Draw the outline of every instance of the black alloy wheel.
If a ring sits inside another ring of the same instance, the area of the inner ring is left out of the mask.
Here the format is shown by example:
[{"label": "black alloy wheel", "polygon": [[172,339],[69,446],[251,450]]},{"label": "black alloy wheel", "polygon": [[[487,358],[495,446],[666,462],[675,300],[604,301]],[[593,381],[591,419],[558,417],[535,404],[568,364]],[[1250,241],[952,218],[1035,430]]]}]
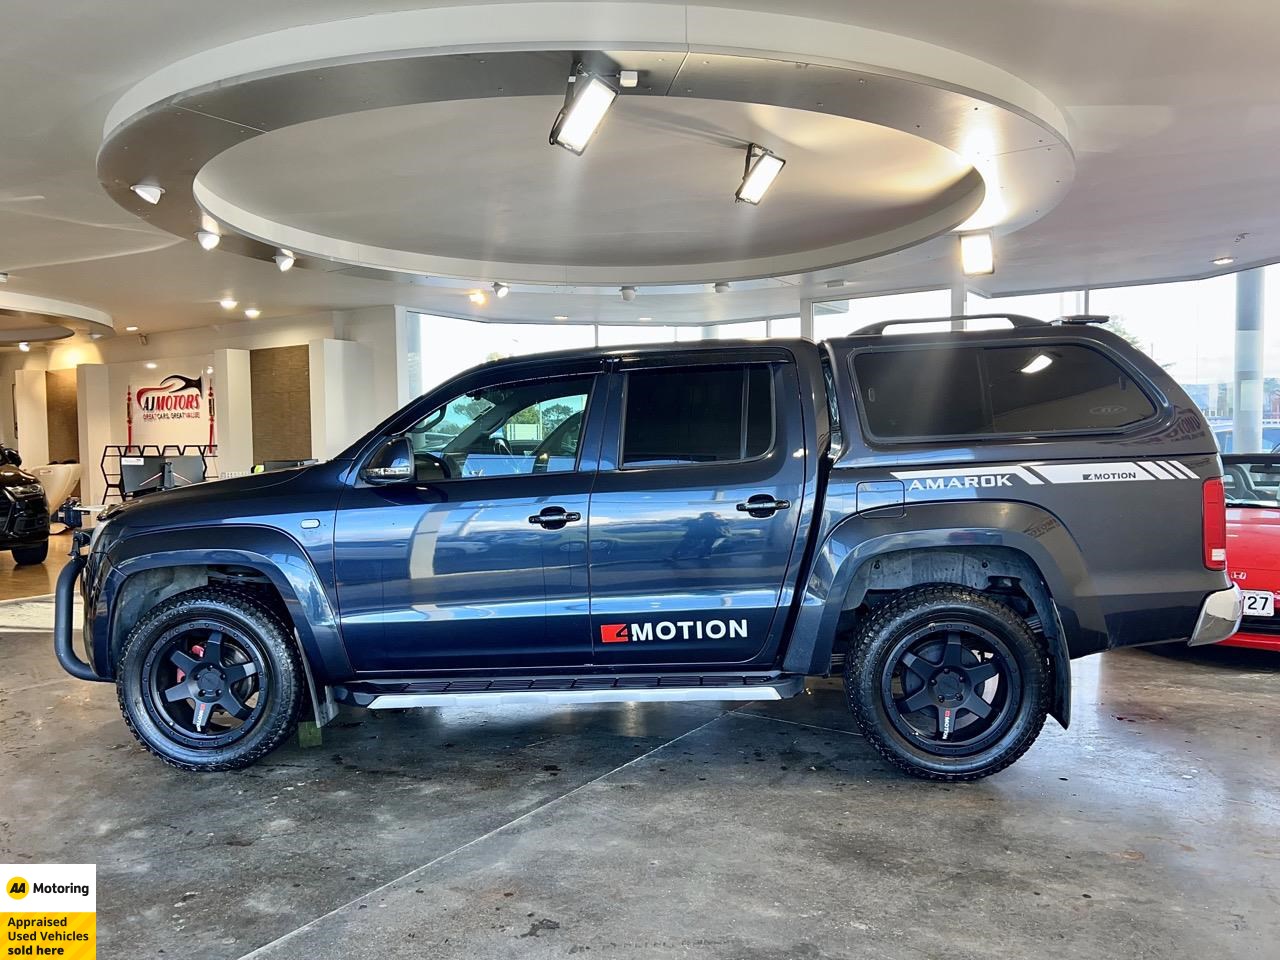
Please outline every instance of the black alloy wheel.
[{"label": "black alloy wheel", "polygon": [[960,756],[981,749],[1004,733],[1016,713],[1021,697],[1021,678],[1017,663],[1005,643],[990,630],[966,621],[945,621],[921,626],[905,634],[889,655],[888,668],[882,672],[881,692],[889,720],[902,735],[926,741],[933,752]]},{"label": "black alloy wheel", "polygon": [[967,587],[939,584],[905,589],[869,612],[856,627],[845,669],[845,690],[854,718],[870,743],[887,759],[913,776],[948,781],[976,779],[1000,771],[1018,759],[1034,742],[1047,718],[1050,670],[1044,639],[1033,632],[1018,612],[998,598]]},{"label": "black alloy wheel", "polygon": [[126,722],[141,744],[167,763],[189,771],[231,770],[247,766],[279,746],[296,728],[304,697],[305,677],[291,631],[261,598],[240,590],[212,586],[199,588],[168,598],[149,611],[131,630],[117,661],[117,694]]},{"label": "black alloy wheel", "polygon": [[151,716],[177,740],[196,746],[230,744],[250,731],[265,706],[266,698],[262,694],[271,681],[270,668],[260,645],[231,623],[213,619],[180,624],[165,632],[153,646],[144,663],[143,701]]}]

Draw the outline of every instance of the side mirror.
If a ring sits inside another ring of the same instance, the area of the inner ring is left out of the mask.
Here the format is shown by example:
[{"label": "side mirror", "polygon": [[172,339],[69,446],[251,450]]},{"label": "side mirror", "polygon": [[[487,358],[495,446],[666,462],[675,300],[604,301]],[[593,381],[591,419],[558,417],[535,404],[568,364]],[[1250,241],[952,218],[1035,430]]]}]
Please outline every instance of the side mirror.
[{"label": "side mirror", "polygon": [[384,485],[415,480],[416,474],[416,464],[409,438],[402,436],[390,439],[374,454],[361,471],[360,476],[363,481],[372,485]]}]

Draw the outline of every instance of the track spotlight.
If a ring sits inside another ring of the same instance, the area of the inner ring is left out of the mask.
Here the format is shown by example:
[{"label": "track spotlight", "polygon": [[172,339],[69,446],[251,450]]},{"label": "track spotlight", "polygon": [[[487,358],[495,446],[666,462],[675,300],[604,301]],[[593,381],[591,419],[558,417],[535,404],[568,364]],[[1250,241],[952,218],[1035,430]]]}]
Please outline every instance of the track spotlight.
[{"label": "track spotlight", "polygon": [[624,286],[620,288],[620,294],[622,299],[627,302],[634,301],[637,295],[637,289],[633,286]]},{"label": "track spotlight", "polygon": [[164,188],[153,184],[133,184],[130,189],[140,198],[146,202],[153,205],[158,204],[165,192]]},{"label": "track spotlight", "polygon": [[219,305],[225,310],[234,310],[238,305],[238,301],[233,298],[227,297],[219,300]]},{"label": "track spotlight", "polygon": [[995,272],[993,235],[989,230],[984,232],[961,234],[959,238],[962,271],[966,276],[987,275]]},{"label": "track spotlight", "polygon": [[576,64],[574,73],[569,79],[564,103],[553,125],[549,139],[551,144],[562,146],[576,155],[581,155],[617,96],[616,90],[599,77],[586,71],[581,64]]},{"label": "track spotlight", "polygon": [[482,306],[486,304],[488,298],[484,292],[479,290],[474,290],[469,293],[468,298],[472,303],[478,306]]},{"label": "track spotlight", "polygon": [[721,281],[723,282],[716,282],[713,286],[714,292],[718,294],[727,293],[730,289],[730,283]]},{"label": "track spotlight", "polygon": [[500,299],[505,297],[509,294],[510,289],[506,284],[499,282],[492,283],[492,289],[495,296]]},{"label": "track spotlight", "polygon": [[257,319],[261,314],[260,309],[253,307],[245,308],[244,315],[247,319]]},{"label": "track spotlight", "polygon": [[785,165],[785,161],[759,145],[753,143],[748,145],[743,179],[735,195],[737,200],[755,205],[759,203]]},{"label": "track spotlight", "polygon": [[0,273],[0,283],[7,283],[9,279],[9,275],[6,273]]},{"label": "track spotlight", "polygon": [[273,258],[278,268],[282,272],[286,272],[294,266],[296,258],[291,251],[281,248],[277,254]]},{"label": "track spotlight", "polygon": [[18,347],[21,352],[29,352],[31,348],[29,342],[25,341],[18,342]]},{"label": "track spotlight", "polygon": [[206,251],[211,251],[219,245],[221,238],[220,234],[206,230],[201,230],[196,233],[196,238],[200,246]]}]

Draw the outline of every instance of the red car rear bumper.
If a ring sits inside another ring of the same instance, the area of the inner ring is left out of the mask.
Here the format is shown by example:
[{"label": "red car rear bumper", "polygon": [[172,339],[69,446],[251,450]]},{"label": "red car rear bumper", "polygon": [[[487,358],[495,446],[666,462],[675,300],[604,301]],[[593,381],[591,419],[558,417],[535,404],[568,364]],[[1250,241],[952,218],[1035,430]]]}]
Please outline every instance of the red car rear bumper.
[{"label": "red car rear bumper", "polygon": [[1241,631],[1220,642],[1220,645],[1253,648],[1280,652],[1280,634],[1271,634],[1251,633],[1247,631]]}]

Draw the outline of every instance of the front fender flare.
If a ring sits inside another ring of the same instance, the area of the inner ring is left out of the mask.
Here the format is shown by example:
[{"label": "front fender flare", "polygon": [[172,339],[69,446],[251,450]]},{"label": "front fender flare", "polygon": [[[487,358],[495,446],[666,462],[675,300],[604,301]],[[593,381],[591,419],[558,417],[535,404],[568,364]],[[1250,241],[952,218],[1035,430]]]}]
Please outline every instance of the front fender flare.
[{"label": "front fender flare", "polygon": [[[223,527],[193,531],[140,533],[111,544],[106,557],[108,571],[93,613],[94,664],[102,664],[111,675],[115,674],[110,641],[119,593],[128,578],[146,570],[187,566],[229,565],[246,567],[267,577],[282,597],[310,669],[321,684],[350,678],[352,674],[334,605],[306,551],[297,541],[277,529],[254,527]],[[189,546],[194,535],[210,542],[197,548]]]}]

